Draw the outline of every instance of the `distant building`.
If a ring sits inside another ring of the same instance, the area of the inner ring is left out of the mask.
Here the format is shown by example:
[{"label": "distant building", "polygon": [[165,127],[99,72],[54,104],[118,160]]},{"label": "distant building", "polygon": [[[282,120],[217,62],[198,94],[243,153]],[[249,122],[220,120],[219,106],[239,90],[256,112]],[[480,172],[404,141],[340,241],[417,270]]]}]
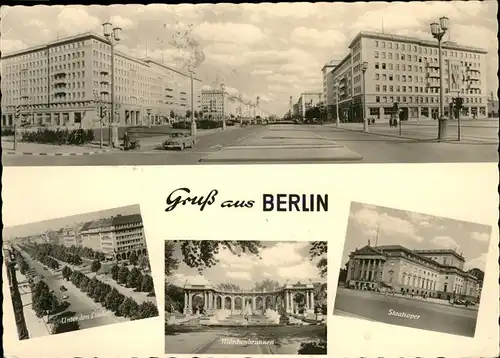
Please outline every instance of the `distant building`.
[{"label": "distant building", "polygon": [[341,61],[333,60],[328,63],[324,65],[322,69],[323,85],[322,101],[325,107],[326,105],[327,119],[329,121],[333,120],[335,111],[334,106],[334,99],[333,101],[334,94],[333,90],[334,90],[333,74],[332,71],[337,65]]},{"label": "distant building", "polygon": [[351,252],[347,266],[347,275],[346,284],[351,287],[361,289],[374,289],[384,287],[389,287],[394,289],[396,293],[405,294],[424,295],[431,297],[445,299],[459,298],[477,301],[480,293],[482,284],[475,275],[463,270],[465,258],[453,250],[411,250],[399,245],[378,246],[373,247],[369,244],[363,248]]},{"label": "distant building", "polygon": [[303,119],[305,119],[305,115],[307,110],[310,108],[314,107],[320,103],[322,97],[322,93],[318,92],[305,92],[300,95],[300,96],[297,102],[297,114],[298,118]]},{"label": "distant building", "polygon": [[498,99],[494,98],[493,93],[492,93],[490,97],[488,99],[488,117],[492,118],[499,117],[499,103]]},{"label": "distant building", "polygon": [[142,254],[147,255],[146,245],[142,219],[141,214],[134,214],[132,215],[119,215],[109,218],[100,219],[85,223],[80,231],[81,239],[80,245],[91,248],[94,250],[102,252],[109,258],[119,260],[123,260],[128,259],[131,253],[135,252],[138,256]]}]

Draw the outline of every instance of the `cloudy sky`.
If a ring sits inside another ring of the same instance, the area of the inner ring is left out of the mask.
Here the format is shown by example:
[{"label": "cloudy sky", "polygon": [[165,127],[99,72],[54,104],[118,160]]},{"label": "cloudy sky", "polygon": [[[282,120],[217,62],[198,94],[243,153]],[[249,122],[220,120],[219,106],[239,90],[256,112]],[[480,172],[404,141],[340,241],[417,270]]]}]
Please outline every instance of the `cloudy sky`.
[{"label": "cloudy sky", "polygon": [[42,234],[48,230],[56,230],[67,226],[72,227],[79,223],[90,221],[103,218],[107,218],[121,214],[122,215],[140,214],[140,209],[139,205],[130,205],[132,206],[127,206],[94,212],[48,220],[16,226],[4,227],[3,232],[3,236],[8,239],[15,237],[25,237],[25,236]]},{"label": "cloudy sky", "polygon": [[483,47],[489,51],[488,66],[488,88],[496,94],[498,85],[497,74],[497,1],[415,2],[410,3],[401,2],[317,3],[174,5],[60,6],[2,7],[2,30],[1,49],[5,53],[89,30],[99,32],[101,23],[108,20],[123,28],[123,39],[118,49],[136,56],[150,56],[180,67],[186,65],[185,53],[170,45],[173,33],[192,25],[191,36],[198,41],[206,57],[197,70],[197,76],[203,80],[205,86],[218,86],[223,80],[230,92],[239,92],[247,100],[260,96],[262,107],[278,115],[284,114],[288,107],[288,99],[291,94],[295,101],[300,93],[309,90],[322,91],[321,67],[330,60],[342,58],[347,52],[347,45],[360,30],[381,31],[383,22],[385,32],[432,40],[429,30],[429,23],[444,15],[450,17],[452,40],[462,44]]},{"label": "cloudy sky", "polygon": [[251,289],[256,282],[266,279],[277,281],[282,285],[289,279],[290,283],[303,282],[319,282],[324,280],[319,277],[319,271],[316,265],[316,261],[309,261],[309,242],[262,242],[265,248],[261,250],[261,259],[251,254],[243,254],[239,257],[233,254],[228,250],[221,250],[217,256],[218,264],[205,270],[201,276],[196,269],[188,267],[182,260],[182,256],[180,248],[180,243],[176,243],[174,257],[180,260],[179,268],[171,279],[172,283],[180,286],[184,285],[186,281],[191,284],[209,284],[233,283],[244,289]]},{"label": "cloudy sky", "polygon": [[358,249],[368,244],[368,239],[372,240],[370,245],[375,246],[377,227],[379,228],[378,245],[401,245],[410,249],[456,249],[457,253],[462,253],[465,259],[465,269],[477,267],[484,271],[489,242],[491,235],[491,226],[455,220],[366,204],[353,202],[351,206],[342,261],[342,269],[348,260],[348,256],[353,250]]}]

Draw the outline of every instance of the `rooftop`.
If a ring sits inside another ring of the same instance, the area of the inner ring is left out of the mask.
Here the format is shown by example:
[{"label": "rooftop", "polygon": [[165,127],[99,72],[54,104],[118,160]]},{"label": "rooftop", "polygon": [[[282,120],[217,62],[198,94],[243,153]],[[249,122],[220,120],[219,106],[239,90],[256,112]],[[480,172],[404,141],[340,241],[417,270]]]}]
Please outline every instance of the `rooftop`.
[{"label": "rooftop", "polygon": [[[411,43],[424,46],[437,47],[438,45],[437,40],[426,40],[413,37],[390,34],[377,32],[365,31],[360,31],[354,38],[349,45],[349,48],[352,48],[353,44],[358,40],[363,37],[392,41],[397,41]],[[482,48],[467,46],[460,45],[454,42],[449,41],[445,41],[441,44],[443,49],[446,49],[475,52],[478,53],[487,54],[487,50]],[[429,31],[429,36],[431,39],[431,35]]]},{"label": "rooftop", "polygon": [[124,225],[132,223],[142,223],[142,218],[141,214],[132,214],[130,215],[118,215],[113,217],[112,220],[112,224],[113,226]]}]

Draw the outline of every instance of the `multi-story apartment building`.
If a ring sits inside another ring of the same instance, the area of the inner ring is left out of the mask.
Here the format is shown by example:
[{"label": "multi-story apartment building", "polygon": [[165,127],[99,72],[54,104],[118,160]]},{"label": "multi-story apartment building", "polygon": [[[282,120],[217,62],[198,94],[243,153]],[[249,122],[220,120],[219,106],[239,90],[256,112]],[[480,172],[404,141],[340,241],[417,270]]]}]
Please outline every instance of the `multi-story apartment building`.
[{"label": "multi-story apartment building", "polygon": [[[319,104],[321,101],[323,94],[319,92],[303,92],[305,93],[301,93],[297,102],[297,116],[302,119],[304,119],[307,110]],[[294,109],[294,114],[295,112],[295,107]]]},{"label": "multi-story apartment building", "polygon": [[106,218],[85,223],[80,231],[81,239],[80,245],[85,246],[104,253],[106,257],[118,260],[118,261],[128,259],[131,253],[135,252],[138,256],[142,254],[147,255],[144,231],[141,214],[134,214],[132,215],[118,215],[110,218]]},{"label": "multi-story apartment building", "polygon": [[[366,116],[370,118],[388,120],[394,103],[397,102],[404,113],[404,118],[437,118],[439,110],[439,83],[438,46],[437,41],[424,40],[410,37],[371,32],[360,32],[351,42],[348,53],[332,71],[332,100],[336,104],[337,90],[339,110],[342,121],[362,121],[364,102]],[[464,97],[464,104],[461,115],[465,117],[486,117],[486,50],[462,45],[450,41],[442,43],[444,77],[445,115],[450,115],[449,105],[454,97]],[[365,75],[365,86],[363,86],[363,63],[367,64]]]},{"label": "multi-story apartment building", "polygon": [[480,293],[482,283],[470,272],[464,271],[465,258],[453,250],[448,249],[428,250],[411,250],[399,245],[374,246],[368,245],[351,253],[347,265],[347,276],[346,283],[351,287],[362,289],[373,289],[383,287],[392,287],[396,293],[404,294],[419,295],[444,299],[459,298],[477,301]]},{"label": "multi-story apartment building", "polygon": [[[23,123],[50,126],[65,126],[90,127],[99,125],[98,111],[101,104],[111,110],[111,84],[115,86],[115,123],[119,125],[136,125],[169,121],[176,116],[183,117],[190,106],[190,76],[148,58],[138,59],[116,51],[114,58],[114,82],[111,76],[111,47],[104,37],[93,33],[88,32],[8,54],[2,54],[2,125],[9,126],[13,124],[16,107],[20,106]],[[201,81],[195,77],[195,108],[201,106]],[[109,116],[103,120],[109,120]]]},{"label": "multi-story apartment building", "polygon": [[328,63],[324,65],[322,69],[323,85],[322,101],[324,106],[326,107],[327,120],[332,120],[334,111],[335,111],[333,97],[334,99],[333,87],[334,83],[333,82],[333,75],[332,70],[337,66],[340,61],[336,60],[333,60]]}]

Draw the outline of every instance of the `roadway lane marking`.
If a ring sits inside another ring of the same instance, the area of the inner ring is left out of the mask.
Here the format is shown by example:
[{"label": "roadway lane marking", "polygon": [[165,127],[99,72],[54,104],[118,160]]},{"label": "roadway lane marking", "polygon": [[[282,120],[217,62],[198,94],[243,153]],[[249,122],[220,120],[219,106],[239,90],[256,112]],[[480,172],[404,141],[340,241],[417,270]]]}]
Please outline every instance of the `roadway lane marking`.
[{"label": "roadway lane marking", "polygon": [[228,145],[223,147],[223,148],[227,147],[231,147],[231,146],[235,145],[235,144],[245,140],[256,134],[255,132],[252,132],[236,140]]},{"label": "roadway lane marking", "polygon": [[333,143],[339,145],[336,142],[328,138],[317,134],[311,131],[310,133],[314,136],[323,140],[325,140],[331,143]]}]

